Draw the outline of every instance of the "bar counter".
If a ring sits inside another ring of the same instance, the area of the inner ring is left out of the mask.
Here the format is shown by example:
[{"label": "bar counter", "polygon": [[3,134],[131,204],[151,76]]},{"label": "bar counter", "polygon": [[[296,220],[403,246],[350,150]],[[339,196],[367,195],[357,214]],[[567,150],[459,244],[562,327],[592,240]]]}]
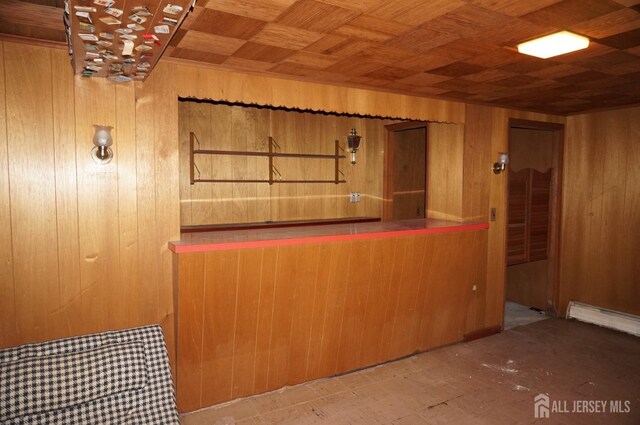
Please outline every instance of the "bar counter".
[{"label": "bar counter", "polygon": [[433,219],[413,219],[400,221],[338,224],[314,226],[236,230],[193,233],[183,233],[180,240],[169,242],[169,249],[175,253],[204,252],[226,250],[257,248],[343,241],[400,237],[488,229],[488,223],[463,222]]},{"label": "bar counter", "polygon": [[477,318],[484,312],[486,280],[487,224],[424,219],[390,222],[374,222],[300,227],[236,230],[183,234],[181,240],[171,243],[175,268],[177,331],[177,398],[179,410],[185,412],[299,383],[352,371],[459,341],[483,325]]}]

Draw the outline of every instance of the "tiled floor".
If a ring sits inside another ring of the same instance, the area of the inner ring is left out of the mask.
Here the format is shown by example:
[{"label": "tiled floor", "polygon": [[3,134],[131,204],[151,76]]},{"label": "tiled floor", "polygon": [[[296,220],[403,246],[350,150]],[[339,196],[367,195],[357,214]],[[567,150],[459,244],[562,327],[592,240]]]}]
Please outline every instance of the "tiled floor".
[{"label": "tiled floor", "polygon": [[536,311],[526,306],[508,301],[505,304],[504,330],[508,330],[520,326],[547,319],[548,317],[544,312]]},{"label": "tiled floor", "polygon": [[[523,326],[483,339],[439,349],[377,367],[334,378],[316,381],[188,414],[182,418],[184,425],[325,424],[336,425],[492,424],[640,424],[640,338],[586,324],[558,319],[550,319]],[[573,413],[574,407],[596,406],[581,404],[583,400],[606,400],[605,410],[610,411],[611,400],[621,400],[623,410],[630,403],[630,413]],[[546,392],[550,398],[551,413],[549,419],[535,419],[534,414],[534,396]]]}]

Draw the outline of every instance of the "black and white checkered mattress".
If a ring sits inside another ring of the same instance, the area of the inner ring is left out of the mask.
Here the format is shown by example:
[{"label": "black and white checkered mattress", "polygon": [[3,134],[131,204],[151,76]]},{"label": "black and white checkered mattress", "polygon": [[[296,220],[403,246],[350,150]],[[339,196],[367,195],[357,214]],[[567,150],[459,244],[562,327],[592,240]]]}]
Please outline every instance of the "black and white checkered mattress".
[{"label": "black and white checkered mattress", "polygon": [[174,392],[166,348],[161,327],[154,325],[120,331],[114,331],[35,344],[31,344],[0,350],[0,424],[145,424],[179,424]]}]

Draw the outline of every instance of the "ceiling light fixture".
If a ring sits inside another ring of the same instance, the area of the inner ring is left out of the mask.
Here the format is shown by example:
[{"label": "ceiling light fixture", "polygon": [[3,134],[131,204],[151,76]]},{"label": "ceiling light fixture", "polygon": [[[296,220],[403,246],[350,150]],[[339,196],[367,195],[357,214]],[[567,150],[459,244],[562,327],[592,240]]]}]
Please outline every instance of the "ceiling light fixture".
[{"label": "ceiling light fixture", "polygon": [[545,59],[583,49],[589,47],[589,39],[585,37],[577,35],[567,31],[564,31],[522,43],[518,45],[518,51],[521,53]]}]

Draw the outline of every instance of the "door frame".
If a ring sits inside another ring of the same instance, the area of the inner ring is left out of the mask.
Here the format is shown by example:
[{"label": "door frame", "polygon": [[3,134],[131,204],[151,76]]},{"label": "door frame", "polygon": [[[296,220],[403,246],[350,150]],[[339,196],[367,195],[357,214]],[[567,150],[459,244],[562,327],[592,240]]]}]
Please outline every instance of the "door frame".
[{"label": "door frame", "polygon": [[[511,128],[518,128],[534,130],[553,131],[555,135],[553,147],[553,166],[554,170],[551,187],[551,200],[549,233],[548,260],[548,282],[546,290],[546,313],[554,318],[563,315],[558,312],[559,300],[559,285],[560,263],[559,258],[560,252],[562,201],[562,186],[564,139],[564,131],[565,125],[561,123],[553,123],[514,118],[510,118],[508,125],[508,152],[510,152]],[[506,245],[505,248],[505,285],[507,284],[506,277]],[[505,220],[505,243],[508,220]],[[508,203],[508,186],[506,195]],[[506,300],[506,288],[505,290],[505,302]]]},{"label": "door frame", "polygon": [[428,178],[428,157],[429,159],[428,127],[429,122],[423,121],[406,121],[397,123],[385,125],[384,148],[383,185],[383,202],[382,221],[393,221],[393,194],[394,164],[394,152],[396,148],[395,132],[399,131],[425,128],[425,156],[425,217],[428,210],[427,202]]}]

